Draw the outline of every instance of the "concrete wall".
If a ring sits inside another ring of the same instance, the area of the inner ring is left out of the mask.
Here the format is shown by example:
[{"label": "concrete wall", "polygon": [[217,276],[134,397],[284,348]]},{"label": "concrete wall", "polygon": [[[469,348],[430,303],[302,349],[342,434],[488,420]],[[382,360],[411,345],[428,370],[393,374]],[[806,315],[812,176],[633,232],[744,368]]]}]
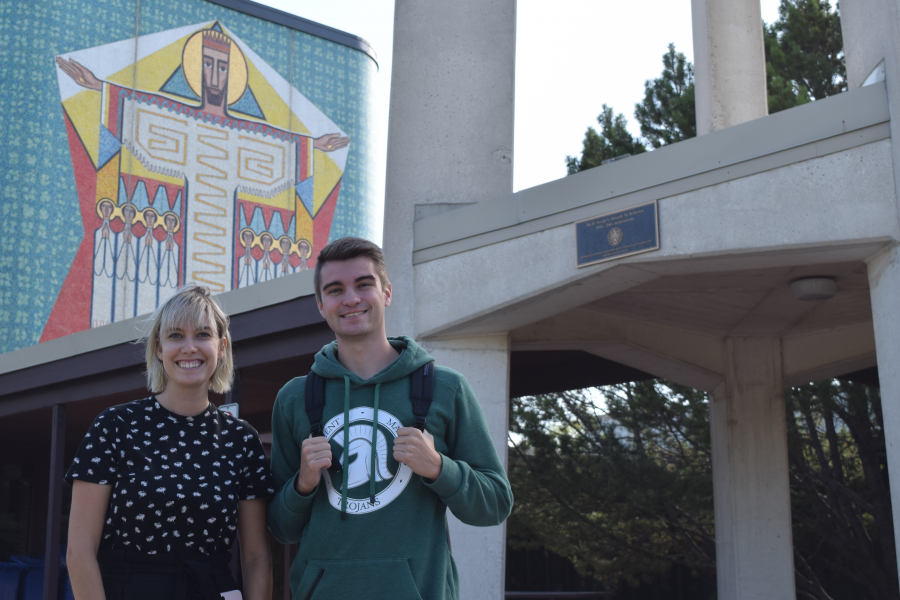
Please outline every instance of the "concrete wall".
[{"label": "concrete wall", "polygon": [[[716,271],[790,264],[809,264],[865,259],[892,238],[900,238],[892,177],[891,142],[882,141],[659,200],[661,250],[591,267],[576,268],[574,228],[571,223],[416,266],[417,327],[422,331],[505,332],[648,281],[664,273]],[[460,289],[479,290],[461,301],[452,291]],[[527,272],[527,285],[522,285],[522,274]]]}]

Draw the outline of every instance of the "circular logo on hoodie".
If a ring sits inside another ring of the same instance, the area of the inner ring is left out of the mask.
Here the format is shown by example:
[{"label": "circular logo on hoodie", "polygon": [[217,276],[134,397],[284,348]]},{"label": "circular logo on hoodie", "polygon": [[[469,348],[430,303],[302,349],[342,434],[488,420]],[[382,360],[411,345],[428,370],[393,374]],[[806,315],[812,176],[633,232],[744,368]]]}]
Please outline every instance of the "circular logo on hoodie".
[{"label": "circular logo on hoodie", "polygon": [[[344,416],[341,412],[323,425],[323,433],[337,450],[332,452],[347,473],[347,513],[352,514],[363,514],[373,512],[390,504],[407,486],[413,474],[411,468],[393,459],[392,453],[393,439],[397,437],[397,430],[403,426],[399,419],[385,411],[379,409],[377,425],[373,421],[374,409],[370,407],[360,407],[350,410],[348,428],[348,448],[341,449],[344,444]],[[324,478],[330,504],[337,510],[341,510],[343,471],[336,474],[327,471]],[[370,494],[370,482],[374,478],[376,492],[373,504]]]}]

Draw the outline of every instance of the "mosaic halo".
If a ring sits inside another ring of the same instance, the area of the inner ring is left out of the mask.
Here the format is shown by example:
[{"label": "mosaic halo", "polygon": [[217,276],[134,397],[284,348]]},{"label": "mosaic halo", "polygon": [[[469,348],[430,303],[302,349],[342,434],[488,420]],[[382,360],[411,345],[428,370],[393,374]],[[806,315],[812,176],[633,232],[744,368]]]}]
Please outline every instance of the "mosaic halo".
[{"label": "mosaic halo", "polygon": [[[202,68],[203,34],[205,30],[201,30],[192,35],[185,44],[182,56],[182,67],[185,78],[192,91],[198,96],[202,98]],[[247,88],[248,76],[248,71],[245,57],[239,47],[230,36],[223,34],[231,40],[229,56],[228,75],[228,89],[227,104],[231,105],[237,102],[243,95]]]}]

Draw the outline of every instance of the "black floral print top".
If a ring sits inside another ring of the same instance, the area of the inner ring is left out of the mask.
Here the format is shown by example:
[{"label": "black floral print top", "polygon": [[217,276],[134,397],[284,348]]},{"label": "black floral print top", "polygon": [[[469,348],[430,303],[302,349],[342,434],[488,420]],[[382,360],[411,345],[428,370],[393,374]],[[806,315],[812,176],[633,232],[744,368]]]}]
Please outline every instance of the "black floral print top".
[{"label": "black floral print top", "polygon": [[86,435],[66,476],[67,481],[79,480],[113,487],[101,539],[101,549],[130,549],[149,554],[164,553],[212,555],[229,551],[236,536],[238,500],[271,497],[274,493],[270,470],[257,432],[247,423],[220,411],[211,404],[203,413],[192,417],[178,415],[163,408],[153,396],[107,409],[99,415]]}]

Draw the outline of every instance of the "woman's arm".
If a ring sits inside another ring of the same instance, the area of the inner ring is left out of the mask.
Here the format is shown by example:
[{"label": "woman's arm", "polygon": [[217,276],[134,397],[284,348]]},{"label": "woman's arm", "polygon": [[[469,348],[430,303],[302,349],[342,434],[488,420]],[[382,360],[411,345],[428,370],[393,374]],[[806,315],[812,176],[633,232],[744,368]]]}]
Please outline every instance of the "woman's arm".
[{"label": "woman's arm", "polygon": [[247,600],[270,600],[272,596],[272,561],[268,543],[266,521],[266,499],[261,498],[250,500],[240,500],[238,506],[238,528],[240,545],[243,580],[243,597]]},{"label": "woman's arm", "polygon": [[96,484],[74,479],[73,486],[66,560],[75,600],[105,600],[105,594],[97,558],[98,551],[105,517],[110,498],[112,486]]}]

